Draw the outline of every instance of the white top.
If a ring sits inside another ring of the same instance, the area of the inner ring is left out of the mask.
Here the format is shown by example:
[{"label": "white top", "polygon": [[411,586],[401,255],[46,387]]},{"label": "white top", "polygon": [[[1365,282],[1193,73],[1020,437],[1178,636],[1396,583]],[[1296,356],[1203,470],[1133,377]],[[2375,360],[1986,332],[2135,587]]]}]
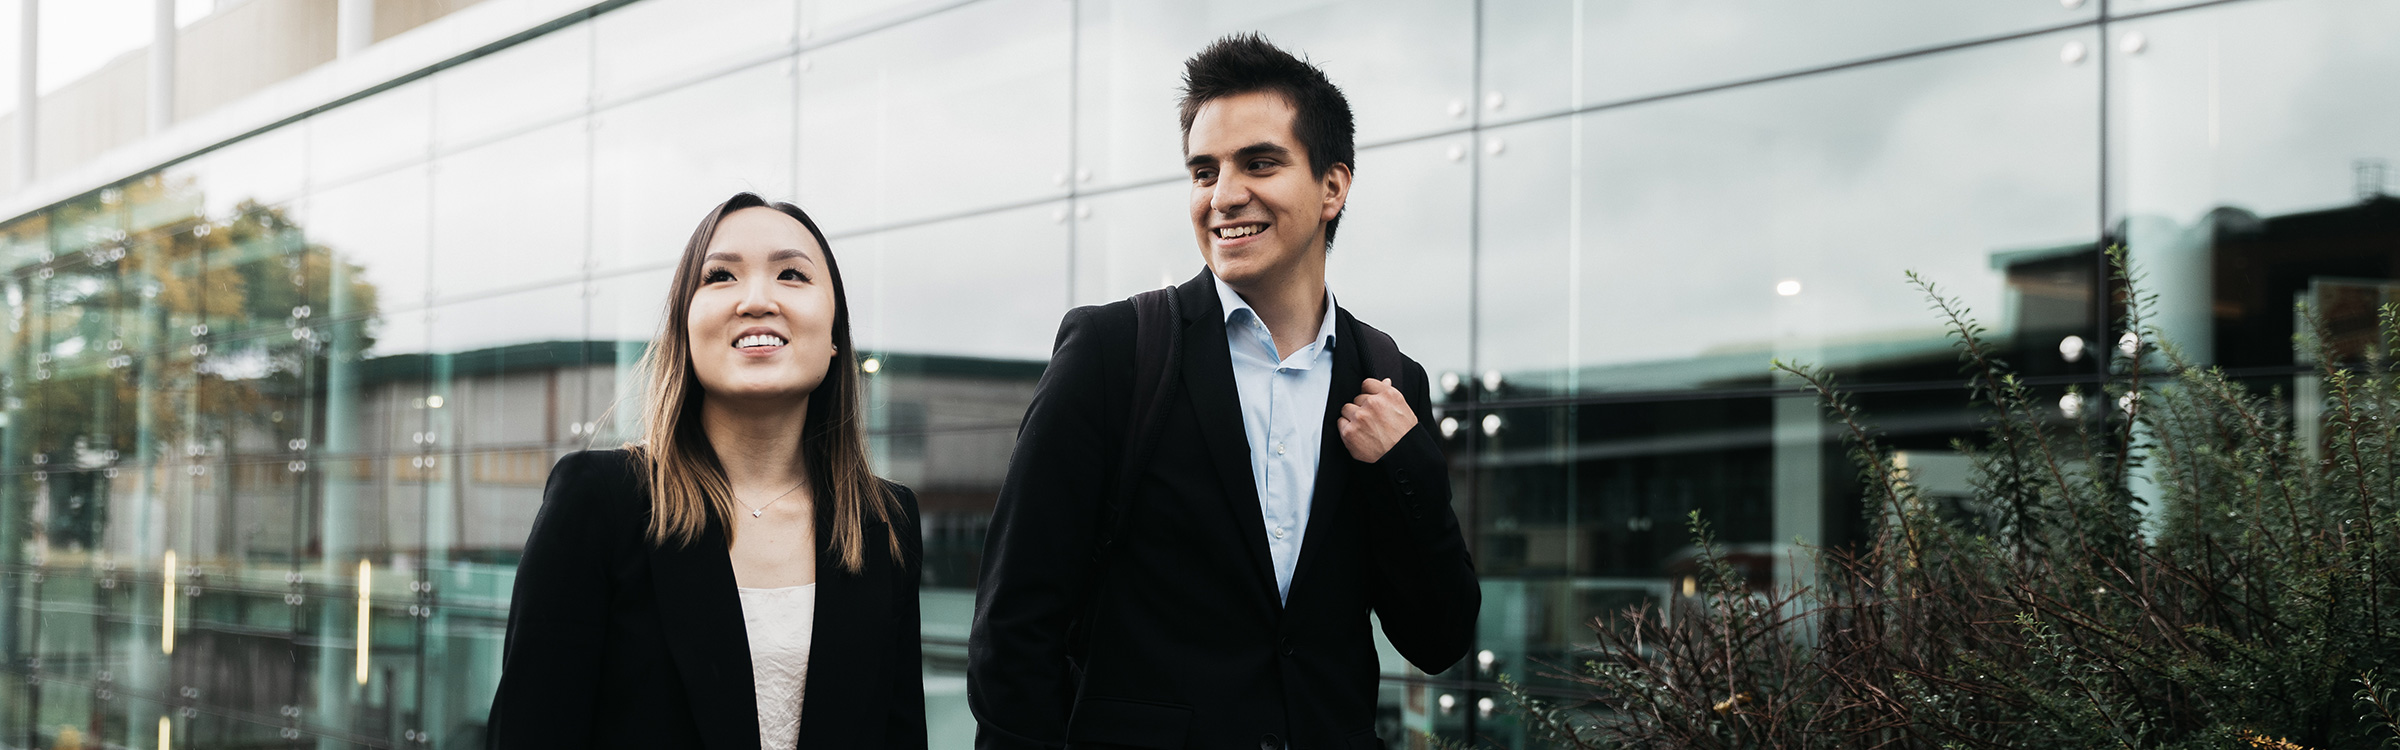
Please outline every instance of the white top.
[{"label": "white top", "polygon": [[1255,486],[1279,598],[1287,600],[1309,522],[1331,392],[1336,319],[1334,297],[1327,291],[1323,316],[1313,341],[1282,358],[1271,333],[1247,302],[1220,278],[1215,284],[1225,316],[1224,325]]},{"label": "white top", "polygon": [[792,750],[796,745],[809,661],[815,605],[815,584],[778,588],[738,588],[753,667],[761,745],[763,750]]}]

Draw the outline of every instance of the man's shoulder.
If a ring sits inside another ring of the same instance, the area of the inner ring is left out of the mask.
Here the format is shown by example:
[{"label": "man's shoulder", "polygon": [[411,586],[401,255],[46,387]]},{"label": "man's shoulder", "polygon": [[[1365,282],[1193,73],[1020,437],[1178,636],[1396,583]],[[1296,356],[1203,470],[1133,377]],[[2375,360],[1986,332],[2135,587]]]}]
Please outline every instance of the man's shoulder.
[{"label": "man's shoulder", "polygon": [[1337,305],[1337,326],[1346,324],[1348,338],[1355,341],[1362,360],[1374,376],[1411,379],[1422,376],[1423,367],[1406,354],[1395,338],[1360,318],[1347,308]]}]

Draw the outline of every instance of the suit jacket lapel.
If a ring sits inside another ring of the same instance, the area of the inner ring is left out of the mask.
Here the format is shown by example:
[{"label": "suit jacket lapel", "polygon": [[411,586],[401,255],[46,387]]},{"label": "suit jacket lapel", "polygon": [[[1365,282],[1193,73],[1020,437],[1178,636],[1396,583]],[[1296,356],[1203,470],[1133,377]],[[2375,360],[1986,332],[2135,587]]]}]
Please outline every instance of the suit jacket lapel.
[{"label": "suit jacket lapel", "polygon": [[1297,598],[1317,560],[1327,554],[1330,536],[1338,532],[1339,514],[1345,493],[1347,470],[1354,462],[1340,436],[1338,426],[1342,406],[1356,399],[1361,391],[1363,367],[1350,315],[1337,308],[1336,339],[1332,355],[1332,373],[1325,412],[1318,464],[1307,527],[1293,577],[1292,592]]},{"label": "suit jacket lapel", "polygon": [[660,625],[683,680],[693,717],[707,748],[754,748],[759,745],[753,676],[743,616],[722,524],[712,519],[700,537],[685,545],[656,547],[651,551],[652,577],[660,614]]},{"label": "suit jacket lapel", "polygon": [[1260,592],[1271,601],[1276,600],[1272,561],[1265,544],[1265,526],[1250,461],[1247,439],[1223,324],[1224,314],[1211,273],[1205,271],[1178,289],[1178,309],[1185,326],[1182,336],[1183,389],[1195,411],[1204,444],[1224,487],[1224,495],[1236,529],[1253,564],[1253,578]]},{"label": "suit jacket lapel", "polygon": [[[848,574],[823,539],[818,540],[817,580],[808,667],[803,695],[799,747],[841,746],[862,741],[831,733],[857,725],[889,696],[888,680],[922,678],[918,675],[886,674],[889,666],[880,664],[887,645],[890,605],[889,575],[896,575],[883,542],[888,534],[884,525],[869,521],[863,530],[864,564],[862,574]],[[832,521],[828,503],[819,503],[818,529],[829,528]]]}]

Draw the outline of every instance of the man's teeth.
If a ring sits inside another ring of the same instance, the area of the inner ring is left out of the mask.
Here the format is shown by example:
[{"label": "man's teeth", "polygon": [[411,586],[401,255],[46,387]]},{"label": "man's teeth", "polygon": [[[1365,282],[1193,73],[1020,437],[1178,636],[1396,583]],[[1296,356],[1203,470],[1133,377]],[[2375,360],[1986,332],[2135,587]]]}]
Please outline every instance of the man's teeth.
[{"label": "man's teeth", "polygon": [[1243,226],[1220,228],[1217,233],[1220,238],[1231,239],[1249,236],[1263,231],[1265,225],[1243,225]]},{"label": "man's teeth", "polygon": [[759,346],[775,346],[787,343],[784,339],[766,334],[755,334],[743,337],[736,342],[737,348],[747,348]]}]

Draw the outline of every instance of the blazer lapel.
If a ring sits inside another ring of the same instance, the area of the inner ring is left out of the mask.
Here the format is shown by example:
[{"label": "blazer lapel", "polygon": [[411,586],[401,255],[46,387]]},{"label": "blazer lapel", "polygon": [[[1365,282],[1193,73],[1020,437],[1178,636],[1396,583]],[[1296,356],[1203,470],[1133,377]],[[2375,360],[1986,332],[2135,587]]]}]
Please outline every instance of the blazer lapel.
[{"label": "blazer lapel", "polygon": [[[860,575],[846,572],[823,539],[819,539],[815,600],[798,747],[840,747],[866,742],[854,734],[889,697],[889,679],[922,679],[918,674],[888,674],[890,665],[880,663],[887,652],[890,607],[890,576],[895,574],[882,540],[888,536],[884,525],[869,521],[863,530],[864,566]],[[818,529],[829,528],[832,519],[826,503],[819,503]]]},{"label": "blazer lapel", "polygon": [[722,525],[712,519],[701,536],[686,545],[654,547],[651,553],[652,577],[663,631],[684,684],[691,711],[705,747],[725,749],[757,748],[759,744],[753,675],[743,616]]},{"label": "blazer lapel", "polygon": [[1342,406],[1351,402],[1361,393],[1363,366],[1350,316],[1337,308],[1336,340],[1332,355],[1332,375],[1325,410],[1317,473],[1311,500],[1311,509],[1292,583],[1293,595],[1299,594],[1319,558],[1323,557],[1339,524],[1339,512],[1344,499],[1348,469],[1354,462],[1340,436],[1338,426]]},{"label": "blazer lapel", "polygon": [[1223,323],[1224,315],[1211,272],[1205,271],[1178,289],[1178,308],[1185,325],[1182,339],[1183,391],[1187,394],[1202,432],[1202,441],[1218,473],[1235,527],[1253,564],[1253,579],[1259,591],[1271,601],[1276,600],[1272,561],[1265,544],[1265,526],[1250,461],[1247,439]]}]

